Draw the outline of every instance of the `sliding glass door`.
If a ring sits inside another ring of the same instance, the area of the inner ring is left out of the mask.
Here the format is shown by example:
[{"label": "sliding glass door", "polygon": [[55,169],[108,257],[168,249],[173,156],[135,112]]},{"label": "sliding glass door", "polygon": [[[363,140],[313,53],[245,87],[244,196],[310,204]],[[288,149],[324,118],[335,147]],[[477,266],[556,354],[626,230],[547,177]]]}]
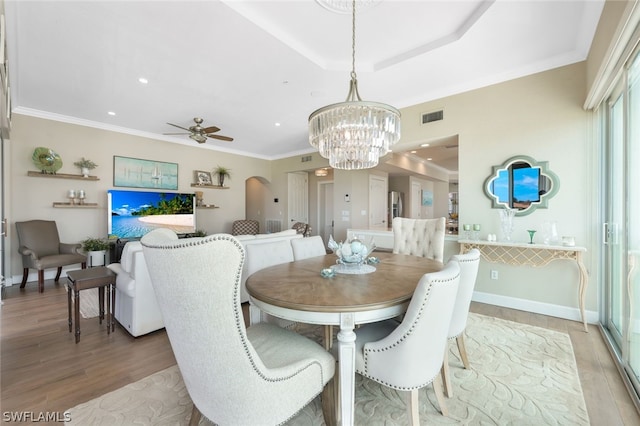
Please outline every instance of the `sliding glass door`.
[{"label": "sliding glass door", "polygon": [[628,295],[630,303],[630,321],[628,334],[629,346],[629,365],[634,374],[636,389],[640,390],[637,385],[640,374],[640,239],[640,94],[640,55],[638,55],[629,70],[628,75],[628,118],[629,118],[627,151],[628,185],[627,214],[629,218],[627,231],[628,259],[628,273],[626,281]]},{"label": "sliding glass door", "polygon": [[636,391],[640,393],[640,173],[640,121],[636,118],[640,116],[640,60],[636,53],[606,104],[605,123],[605,141],[603,153],[605,172],[605,190],[602,196],[604,222],[603,227],[605,286],[605,312],[604,325],[614,345],[620,361]]}]

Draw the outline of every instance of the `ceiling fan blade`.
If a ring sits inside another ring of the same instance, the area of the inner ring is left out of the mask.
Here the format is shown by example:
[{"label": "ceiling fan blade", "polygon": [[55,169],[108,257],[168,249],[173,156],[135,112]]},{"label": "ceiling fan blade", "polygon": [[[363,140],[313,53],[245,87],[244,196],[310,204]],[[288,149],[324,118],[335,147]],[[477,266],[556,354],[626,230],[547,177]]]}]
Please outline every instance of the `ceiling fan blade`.
[{"label": "ceiling fan blade", "polygon": [[167,124],[184,130],[188,132],[190,132],[190,129],[180,126],[170,123],[167,123]]},{"label": "ceiling fan blade", "polygon": [[205,134],[214,133],[220,131],[221,129],[215,126],[211,126],[211,127],[204,128],[203,131]]},{"label": "ceiling fan blade", "polygon": [[211,134],[207,134],[207,136],[211,138],[229,142],[233,141],[233,138],[225,136],[215,135]]}]

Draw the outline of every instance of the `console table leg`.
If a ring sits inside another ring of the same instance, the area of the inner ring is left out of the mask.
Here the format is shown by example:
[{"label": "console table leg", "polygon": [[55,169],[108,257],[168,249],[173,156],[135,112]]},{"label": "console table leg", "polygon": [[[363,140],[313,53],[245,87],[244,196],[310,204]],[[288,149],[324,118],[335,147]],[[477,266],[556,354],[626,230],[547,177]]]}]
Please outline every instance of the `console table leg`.
[{"label": "console table leg", "polygon": [[576,260],[578,265],[579,271],[580,280],[579,295],[579,303],[582,321],[584,326],[585,332],[588,332],[588,327],[586,319],[585,310],[585,300],[587,284],[587,272],[585,267],[582,261],[582,252],[577,252]]}]

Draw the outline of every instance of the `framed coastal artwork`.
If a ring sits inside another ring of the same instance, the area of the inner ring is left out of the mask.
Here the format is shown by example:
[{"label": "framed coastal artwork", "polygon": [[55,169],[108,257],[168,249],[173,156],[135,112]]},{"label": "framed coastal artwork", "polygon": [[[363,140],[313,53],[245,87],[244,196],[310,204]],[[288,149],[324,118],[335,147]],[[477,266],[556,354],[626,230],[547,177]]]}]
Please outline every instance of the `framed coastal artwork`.
[{"label": "framed coastal artwork", "polygon": [[422,205],[425,206],[429,206],[429,207],[433,205],[433,192],[428,190],[422,190]]},{"label": "framed coastal artwork", "polygon": [[178,164],[174,163],[142,159],[118,156],[114,156],[113,183],[114,187],[125,187],[178,190]]}]

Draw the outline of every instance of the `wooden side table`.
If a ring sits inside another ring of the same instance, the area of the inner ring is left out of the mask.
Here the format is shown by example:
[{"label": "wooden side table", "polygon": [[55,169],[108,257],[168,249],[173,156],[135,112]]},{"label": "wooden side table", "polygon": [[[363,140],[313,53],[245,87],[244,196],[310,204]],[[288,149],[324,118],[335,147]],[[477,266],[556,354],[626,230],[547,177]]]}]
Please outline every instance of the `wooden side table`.
[{"label": "wooden side table", "polygon": [[114,316],[115,310],[115,290],[111,286],[115,286],[116,274],[106,267],[95,267],[86,269],[70,271],[67,273],[68,285],[68,314],[69,332],[72,332],[72,303],[71,291],[74,291],[75,331],[75,341],[77,344],[80,340],[80,290],[95,288],[99,288],[100,296],[99,300],[100,308],[100,324],[104,316],[104,293],[105,287],[107,292],[107,311],[106,320],[108,333],[114,330],[115,326]]}]

